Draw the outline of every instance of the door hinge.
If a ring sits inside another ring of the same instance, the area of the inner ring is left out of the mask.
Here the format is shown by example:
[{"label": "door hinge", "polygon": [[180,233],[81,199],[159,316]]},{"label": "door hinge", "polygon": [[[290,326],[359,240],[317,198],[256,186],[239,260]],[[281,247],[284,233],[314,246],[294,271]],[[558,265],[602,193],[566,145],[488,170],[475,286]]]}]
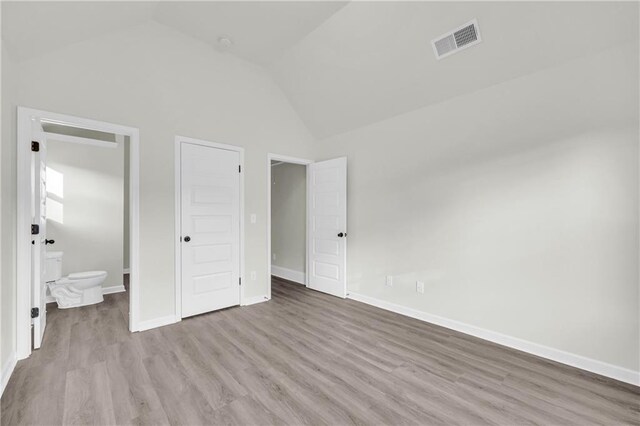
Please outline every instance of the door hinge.
[{"label": "door hinge", "polygon": [[35,307],[31,309],[31,318],[35,318],[39,317],[40,312],[38,307]]},{"label": "door hinge", "polygon": [[241,278],[240,276],[239,279],[239,285],[242,285]]},{"label": "door hinge", "polygon": [[32,141],[31,144],[31,151],[35,152],[39,152],[40,148],[40,145],[38,141]]},{"label": "door hinge", "polygon": [[32,224],[31,227],[31,234],[34,235],[38,235],[39,233],[39,225],[37,224]]},{"label": "door hinge", "polygon": [[239,173],[241,173],[241,165],[238,166]]}]

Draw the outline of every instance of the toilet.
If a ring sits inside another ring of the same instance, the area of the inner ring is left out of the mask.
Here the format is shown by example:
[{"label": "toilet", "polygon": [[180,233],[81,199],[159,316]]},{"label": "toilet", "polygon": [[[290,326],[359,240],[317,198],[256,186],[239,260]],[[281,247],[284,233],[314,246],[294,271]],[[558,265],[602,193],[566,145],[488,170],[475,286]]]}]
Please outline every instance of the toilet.
[{"label": "toilet", "polygon": [[69,308],[94,304],[103,302],[102,285],[107,276],[107,271],[91,271],[72,273],[65,277],[62,277],[62,264],[63,252],[60,251],[46,252],[45,276],[46,282],[52,297],[55,298],[59,308]]}]

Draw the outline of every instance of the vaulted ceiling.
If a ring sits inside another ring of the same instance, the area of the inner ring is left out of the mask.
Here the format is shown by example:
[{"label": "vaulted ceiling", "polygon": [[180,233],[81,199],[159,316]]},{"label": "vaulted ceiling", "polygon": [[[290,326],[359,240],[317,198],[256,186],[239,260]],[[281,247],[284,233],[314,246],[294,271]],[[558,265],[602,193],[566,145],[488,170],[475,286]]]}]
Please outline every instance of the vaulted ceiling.
[{"label": "vaulted ceiling", "polygon": [[[280,86],[312,133],[319,139],[350,130],[547,68],[624,43],[638,43],[638,3],[603,2],[298,2],[2,2],[2,39],[14,55],[21,61],[84,40],[153,20],[220,49],[219,38],[225,36],[233,40],[229,52],[265,68]],[[477,17],[483,41],[478,45],[439,61],[434,57],[430,40],[468,21]]]}]

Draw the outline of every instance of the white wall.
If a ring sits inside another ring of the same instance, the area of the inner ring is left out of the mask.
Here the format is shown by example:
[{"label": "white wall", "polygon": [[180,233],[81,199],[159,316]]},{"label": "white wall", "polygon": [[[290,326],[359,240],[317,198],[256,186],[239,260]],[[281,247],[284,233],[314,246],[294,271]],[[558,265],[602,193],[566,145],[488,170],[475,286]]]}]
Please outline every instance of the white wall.
[{"label": "white wall", "polygon": [[306,166],[295,164],[283,163],[272,167],[271,184],[271,220],[272,266],[284,268],[305,274],[306,263]]},{"label": "white wall", "polygon": [[55,244],[47,246],[47,250],[64,252],[62,267],[63,276],[76,272],[95,270],[104,270],[108,274],[106,280],[102,283],[103,288],[123,286],[124,184],[124,144],[120,143],[117,148],[109,148],[50,140],[47,144],[47,167],[55,172],[47,177],[50,182],[56,173],[62,174],[63,184],[63,192],[62,197],[49,193],[50,203],[62,203],[62,217],[50,214],[59,211],[48,205],[47,238],[55,240]]},{"label": "white wall", "polygon": [[[348,187],[348,292],[357,293],[635,371],[639,371],[639,304],[638,43],[580,59],[346,133],[317,143],[317,159],[349,155]],[[416,294],[415,280],[426,282],[425,294]],[[394,275],[394,287],[385,287],[385,275]]]},{"label": "white wall", "polygon": [[[218,53],[210,47],[158,24],[151,23],[76,44],[46,55],[17,64],[17,78],[9,83],[17,87],[17,104],[34,108],[64,113],[136,127],[140,129],[140,284],[141,322],[174,315],[174,138],[176,134],[245,147],[245,239],[246,271],[256,271],[257,280],[243,279],[246,297],[258,297],[267,293],[266,198],[265,176],[267,152],[274,152],[306,158],[311,152],[310,135],[282,93],[262,69],[230,55]],[[2,167],[15,164],[15,153],[2,157]],[[3,231],[8,232],[15,227],[15,222],[5,221]],[[2,182],[9,188],[15,188],[15,177]],[[257,223],[252,225],[248,219],[251,213],[257,214]],[[3,149],[11,150],[12,140],[3,141]],[[15,194],[8,204],[15,207]],[[15,239],[9,249],[15,252]]]},{"label": "white wall", "polygon": [[2,117],[2,127],[0,153],[1,210],[0,247],[1,254],[0,275],[0,370],[6,366],[16,349],[15,322],[16,313],[15,308],[15,298],[16,294],[15,281],[15,244],[16,240],[15,221],[15,204],[16,194],[15,175],[16,171],[15,164],[16,151],[14,142],[16,135],[15,123],[17,114],[15,108],[15,83],[17,76],[14,62],[2,45],[2,83],[1,87]]}]

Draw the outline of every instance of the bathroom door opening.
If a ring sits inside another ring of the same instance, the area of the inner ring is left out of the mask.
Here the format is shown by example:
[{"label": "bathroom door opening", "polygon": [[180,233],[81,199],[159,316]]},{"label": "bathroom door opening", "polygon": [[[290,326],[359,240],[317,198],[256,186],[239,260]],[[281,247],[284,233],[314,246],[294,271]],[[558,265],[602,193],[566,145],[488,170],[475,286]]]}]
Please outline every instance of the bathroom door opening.
[{"label": "bathroom door opening", "polygon": [[[74,143],[77,150],[99,147],[122,150],[122,208],[120,214],[122,235],[128,234],[127,243],[121,245],[122,253],[127,252],[128,261],[120,261],[116,275],[120,275],[120,284],[111,288],[97,288],[94,284],[99,277],[95,272],[69,275],[68,279],[82,280],[92,290],[86,292],[90,304],[90,293],[109,293],[124,290],[123,274],[127,271],[129,280],[128,327],[130,331],[136,331],[139,305],[138,270],[138,249],[139,245],[138,226],[139,197],[138,190],[139,173],[138,162],[139,142],[138,129],[71,116],[26,108],[18,107],[17,168],[18,181],[17,204],[17,317],[16,328],[17,358],[22,359],[28,357],[33,349],[39,348],[46,330],[46,303],[52,301],[51,296],[47,300],[46,267],[47,250],[56,240],[47,237],[47,220],[63,222],[63,175],[57,170],[47,167],[47,145],[54,142],[71,148]],[[94,198],[86,203],[97,203],[102,193],[99,188],[81,187],[85,182],[74,182]],[[128,206],[125,220],[124,205]],[[126,193],[128,203],[123,202]],[[50,267],[49,276],[55,268]],[[59,301],[58,306],[63,307]]]},{"label": "bathroom door opening", "polygon": [[[125,190],[128,185],[125,169],[126,155],[129,145],[128,136],[91,132],[81,129],[44,123],[43,127],[46,144],[46,172],[47,182],[44,200],[46,204],[46,234],[45,287],[48,303],[57,303],[58,308],[63,309],[99,303],[108,298],[111,305],[116,306],[123,312],[124,319],[129,318],[126,297],[105,295],[125,292],[125,242],[128,232],[125,222],[125,212],[128,206]],[[84,279],[72,281],[65,277],[78,277],[79,272]],[[84,135],[81,139],[67,137],[74,134]],[[83,271],[91,271],[90,275]]]}]

